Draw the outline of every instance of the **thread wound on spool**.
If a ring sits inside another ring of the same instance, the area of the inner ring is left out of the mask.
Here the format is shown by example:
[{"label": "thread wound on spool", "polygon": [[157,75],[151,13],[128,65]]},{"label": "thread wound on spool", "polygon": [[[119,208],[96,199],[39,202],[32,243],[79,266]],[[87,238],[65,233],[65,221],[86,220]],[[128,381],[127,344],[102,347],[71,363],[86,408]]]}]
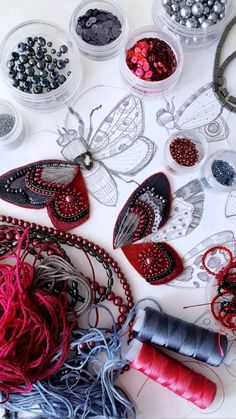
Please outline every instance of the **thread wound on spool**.
[{"label": "thread wound on spool", "polygon": [[143,342],[149,342],[156,346],[160,346],[206,363],[212,366],[219,366],[223,361],[227,353],[228,341],[226,336],[203,328],[197,325],[190,323],[149,307],[146,307],[144,321],[142,327],[137,333],[136,338]]},{"label": "thread wound on spool", "polygon": [[169,357],[160,351],[157,350],[150,345],[143,343],[141,348],[135,360],[131,363],[131,367],[141,372],[149,378],[167,388],[183,398],[191,402],[198,407],[202,409],[205,409],[211,405],[214,400],[216,393],[216,384],[202,375],[192,370],[178,361]]}]

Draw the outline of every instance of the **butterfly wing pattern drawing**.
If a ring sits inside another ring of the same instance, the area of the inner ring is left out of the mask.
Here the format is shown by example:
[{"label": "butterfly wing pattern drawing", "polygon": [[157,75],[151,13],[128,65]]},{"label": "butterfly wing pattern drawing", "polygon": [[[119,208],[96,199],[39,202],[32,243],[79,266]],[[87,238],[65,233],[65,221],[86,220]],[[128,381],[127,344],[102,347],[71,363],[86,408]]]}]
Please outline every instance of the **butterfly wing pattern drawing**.
[{"label": "butterfly wing pattern drawing", "polygon": [[173,195],[172,207],[169,219],[163,228],[157,230],[151,234],[143,238],[141,242],[154,242],[163,240],[168,241],[188,235],[197,228],[202,218],[204,203],[204,189],[200,180],[194,179],[176,191]]},{"label": "butterfly wing pattern drawing", "polygon": [[[206,287],[209,282],[213,277],[207,273],[202,265],[202,258],[205,251],[209,248],[218,245],[223,245],[230,249],[235,256],[236,254],[236,243],[234,233],[231,231],[227,230],[225,231],[219,232],[207,238],[201,242],[191,250],[184,256],[184,264],[185,268],[183,272],[176,280],[173,281],[168,285],[176,287],[197,288],[201,288]],[[225,264],[225,253],[217,249],[212,255],[208,262],[208,264],[212,271],[218,272]]]},{"label": "butterfly wing pattern drawing", "polygon": [[[85,137],[84,126],[83,120],[78,113],[72,110],[78,121],[78,130],[67,128],[60,132],[60,136],[58,143],[62,148],[62,154],[67,161],[78,161],[78,156],[84,156],[91,159],[91,167],[88,168],[79,162],[88,189],[90,194],[101,203],[108,206],[115,206],[118,198],[118,188],[114,177],[129,176],[134,176],[150,162],[155,154],[157,149],[155,143],[143,135],[145,130],[144,109],[141,99],[133,95],[127,95],[121,99],[105,118],[97,129],[93,136],[92,117],[93,110],[90,115],[90,127],[87,137]],[[100,106],[94,110],[100,109]]]},{"label": "butterfly wing pattern drawing", "polygon": [[179,109],[175,112],[174,104],[172,99],[172,107],[167,101],[167,108],[158,110],[156,116],[158,125],[165,127],[169,130],[196,130],[200,132],[204,135],[208,142],[212,142],[224,140],[229,136],[229,128],[223,116],[222,117],[223,108],[220,103],[216,98],[212,88],[212,83],[208,83],[195,92],[183,103]]},{"label": "butterfly wing pattern drawing", "polygon": [[235,224],[236,224],[236,191],[232,191],[229,195],[226,204],[225,211],[225,215],[226,219],[231,222]]},{"label": "butterfly wing pattern drawing", "polygon": [[87,220],[89,216],[89,208],[88,197],[86,187],[79,167],[73,164],[61,161],[51,160],[46,160],[33,163],[10,171],[0,177],[0,197],[6,201],[22,207],[34,209],[40,209],[46,207],[49,216],[54,226],[61,230],[65,231],[78,226]]}]

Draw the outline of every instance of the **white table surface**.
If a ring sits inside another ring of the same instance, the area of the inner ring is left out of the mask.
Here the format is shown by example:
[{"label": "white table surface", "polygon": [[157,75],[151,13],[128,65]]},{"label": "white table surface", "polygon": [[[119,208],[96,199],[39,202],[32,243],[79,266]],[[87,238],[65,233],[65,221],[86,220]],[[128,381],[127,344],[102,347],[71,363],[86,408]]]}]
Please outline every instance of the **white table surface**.
[{"label": "white table surface", "polygon": [[[194,322],[201,316],[199,323],[206,324],[210,322],[206,307],[184,310],[183,305],[200,304],[206,301],[206,283],[199,281],[200,287],[194,286],[193,282],[178,282],[171,286],[151,286],[141,279],[127,261],[120,250],[112,251],[112,232],[119,211],[134,188],[132,184],[127,184],[117,179],[119,198],[115,208],[103,206],[93,199],[91,201],[91,216],[89,221],[75,231],[106,248],[119,262],[131,284],[135,300],[145,297],[157,298],[166,312]],[[138,419],[202,418],[205,414],[209,418],[236,418],[235,407],[236,377],[236,362],[227,369],[224,365],[217,369],[205,367],[191,360],[190,364],[195,370],[202,371],[207,376],[215,380],[218,386],[218,398],[216,404],[206,412],[202,412],[166,389],[149,380],[145,385],[138,397],[136,396],[146,379],[140,372],[131,371],[122,378],[123,385],[136,404]],[[59,149],[54,140],[57,127],[62,125],[67,112],[66,108],[57,112],[42,114],[29,111],[17,104],[27,126],[27,137],[24,145],[16,151],[1,153],[0,164],[0,174],[25,163],[29,163],[44,158],[55,158],[60,157]],[[13,26],[29,19],[43,19],[53,21],[68,30],[71,15],[79,0],[12,0],[6,1],[0,0],[0,41]],[[199,225],[190,235],[173,241],[173,246],[183,256],[206,238],[220,232],[225,232],[215,238],[220,242],[231,241],[235,244],[235,225],[225,215],[225,208],[228,195],[204,191],[205,198],[203,216]],[[204,85],[212,81],[212,70],[216,44],[210,48],[185,54],[184,66],[180,81],[168,99],[173,98],[177,110],[187,98]],[[167,105],[164,97],[158,97],[152,101],[144,101],[145,117],[145,135],[156,143],[158,150],[151,163],[134,177],[139,184],[148,176],[157,171],[165,170],[163,163],[163,146],[169,135],[167,130],[156,123],[156,112]],[[110,61],[100,63],[82,59],[85,77],[83,84],[83,91],[97,85],[110,85],[122,88],[119,72],[119,57]],[[131,30],[143,25],[151,24],[151,0],[118,0],[127,13]],[[50,226],[46,212],[25,210],[0,201],[0,213],[16,216]],[[116,93],[105,99],[110,102],[104,102],[104,97],[99,97],[100,88],[84,97],[85,105],[82,112],[86,120],[91,109],[102,101],[105,109],[111,109],[122,92],[115,89]],[[229,139],[209,144],[209,155],[215,150],[225,147],[235,148],[236,115],[223,111],[223,117],[229,128]],[[187,176],[169,176],[173,192],[190,181],[199,177],[199,173],[192,173]],[[236,95],[235,74],[235,67],[233,64],[228,75],[228,86],[231,93]],[[235,44],[235,32],[231,35],[225,54],[229,55]],[[1,81],[0,86],[0,95],[11,100]],[[235,201],[231,196],[231,207],[236,206]],[[102,113],[97,118],[95,124],[99,122]],[[46,130],[51,130],[50,134],[42,133]],[[186,358],[181,358],[185,363],[190,361]],[[215,106],[220,106],[214,97]],[[200,116],[204,122],[204,117],[200,111]],[[53,140],[48,142],[48,135]],[[203,101],[207,100],[203,94]],[[39,131],[41,138],[39,143]],[[31,134],[37,133],[36,137]]]}]

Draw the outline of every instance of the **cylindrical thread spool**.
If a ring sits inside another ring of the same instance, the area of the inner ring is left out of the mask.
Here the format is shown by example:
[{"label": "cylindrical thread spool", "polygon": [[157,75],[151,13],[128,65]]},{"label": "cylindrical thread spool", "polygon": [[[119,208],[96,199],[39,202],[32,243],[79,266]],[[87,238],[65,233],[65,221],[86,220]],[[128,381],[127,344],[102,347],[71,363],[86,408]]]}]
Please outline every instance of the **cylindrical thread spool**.
[{"label": "cylindrical thread spool", "polygon": [[191,402],[198,407],[202,409],[205,409],[211,405],[215,398],[216,394],[216,384],[211,381],[202,375],[192,370],[178,361],[166,355],[152,346],[145,343],[140,343],[139,341],[140,346],[136,346],[137,344],[134,339],[134,346],[131,350],[131,354],[127,353],[127,357],[131,362],[131,368],[133,368],[140,371],[149,378],[167,388],[183,398]]},{"label": "cylindrical thread spool", "polygon": [[155,346],[160,346],[186,356],[191,357],[212,366],[219,366],[223,361],[227,353],[228,341],[226,336],[203,328],[199,326],[174,317],[162,312],[146,306],[145,310],[139,310],[136,317],[139,320],[134,323],[134,330],[136,333],[136,337],[139,341],[152,343]]}]

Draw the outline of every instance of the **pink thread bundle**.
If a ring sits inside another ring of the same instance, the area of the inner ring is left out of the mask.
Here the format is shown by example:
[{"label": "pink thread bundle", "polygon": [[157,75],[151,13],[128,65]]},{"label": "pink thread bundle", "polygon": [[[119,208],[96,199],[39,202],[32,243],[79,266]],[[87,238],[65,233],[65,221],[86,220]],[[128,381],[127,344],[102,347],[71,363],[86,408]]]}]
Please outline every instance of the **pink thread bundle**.
[{"label": "pink thread bundle", "polygon": [[[23,259],[27,245],[28,229],[21,236],[15,235],[18,240],[17,252],[0,257],[0,312],[0,390],[7,401],[9,393],[20,392],[30,392],[34,383],[55,373],[62,366],[66,359],[68,351],[70,338],[74,325],[74,321],[69,321],[66,287],[57,296],[51,292],[33,286],[34,267]],[[10,257],[14,264],[4,263]]]}]

